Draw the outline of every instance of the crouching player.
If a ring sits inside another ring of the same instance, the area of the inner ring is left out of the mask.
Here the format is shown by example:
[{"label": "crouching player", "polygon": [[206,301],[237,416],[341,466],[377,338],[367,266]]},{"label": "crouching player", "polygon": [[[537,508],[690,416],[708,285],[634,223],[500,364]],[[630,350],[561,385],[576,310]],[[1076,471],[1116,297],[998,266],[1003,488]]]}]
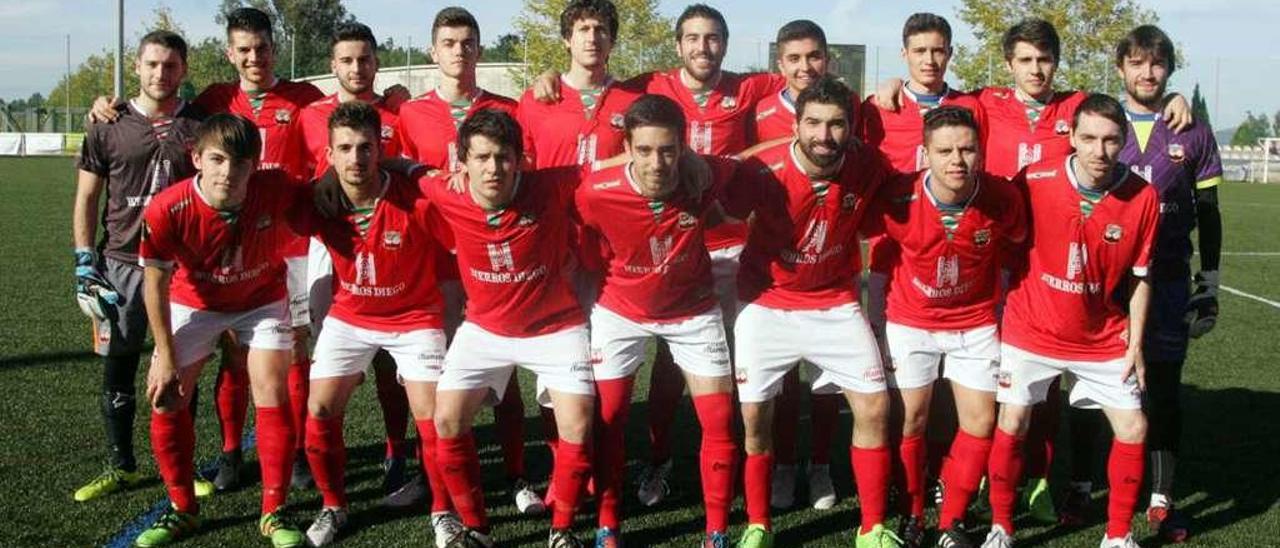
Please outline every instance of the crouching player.
[{"label": "crouching player", "polygon": [[904,471],[908,509],[898,534],[906,546],[921,546],[924,532],[925,434],[933,386],[945,356],[944,376],[950,381],[960,427],[943,470],[945,489],[938,527],[953,546],[970,545],[955,524],[963,515],[985,472],[995,418],[996,378],[1000,356],[996,317],[1002,250],[1022,243],[1026,236],[1025,200],[1008,181],[978,172],[982,152],[978,125],[970,109],[944,105],[924,114],[923,143],[928,169],[893,179],[878,195],[868,231],[883,234],[901,250],[890,272],[886,334],[891,365],[887,369],[893,396],[900,399],[905,413],[899,457]]},{"label": "crouching player", "polygon": [[581,546],[571,531],[574,515],[590,474],[589,436],[595,393],[589,361],[589,337],[585,318],[565,269],[569,253],[572,196],[580,176],[577,168],[524,172],[518,171],[523,149],[520,127],[508,113],[486,109],[474,114],[459,127],[457,147],[464,170],[465,190],[459,194],[448,189],[447,179],[434,179],[423,184],[434,214],[441,216],[451,230],[467,301],[464,322],[458,329],[447,354],[436,397],[435,422],[438,438],[436,455],[444,483],[465,527],[448,545],[461,547],[492,546],[480,475],[480,464],[471,427],[480,407],[501,400],[517,364],[537,374],[540,403],[551,403],[560,436],[555,446],[552,480],[556,494],[549,543],[552,548]]},{"label": "crouching player", "polygon": [[144,212],[144,236],[138,252],[144,270],[144,300],[156,346],[147,379],[147,396],[152,406],[151,439],[157,463],[173,506],[135,540],[139,547],[167,545],[193,533],[200,525],[193,487],[194,428],[189,406],[200,372],[223,331],[233,331],[248,348],[248,368],[256,415],[256,430],[263,488],[260,530],[277,548],[303,546],[303,534],[283,521],[276,511],[285,504],[293,462],[295,427],[290,416],[286,377],[293,340],[286,295],[283,246],[292,235],[285,216],[300,196],[300,187],[279,170],[256,171],[262,145],[258,130],[247,119],[223,113],[209,118],[197,132],[193,160],[199,174],[158,194]]},{"label": "crouching player", "polygon": [[1151,288],[1146,277],[1159,218],[1159,200],[1155,188],[1117,161],[1125,144],[1127,118],[1118,100],[1096,93],[1082,102],[1075,113],[1071,134],[1074,154],[1032,164],[1014,181],[1026,190],[1031,220],[1025,262],[1012,276],[1004,310],[998,398],[1001,405],[989,463],[993,527],[983,546],[993,548],[1012,546],[1012,516],[1022,468],[1022,453],[1032,405],[1044,400],[1053,379],[1065,373],[1073,383],[1068,396],[1073,407],[1102,408],[1115,434],[1107,466],[1110,489],[1107,527],[1102,547],[1136,547],[1129,530],[1143,476],[1147,422],[1141,407],[1141,392],[1145,385],[1142,344]]}]

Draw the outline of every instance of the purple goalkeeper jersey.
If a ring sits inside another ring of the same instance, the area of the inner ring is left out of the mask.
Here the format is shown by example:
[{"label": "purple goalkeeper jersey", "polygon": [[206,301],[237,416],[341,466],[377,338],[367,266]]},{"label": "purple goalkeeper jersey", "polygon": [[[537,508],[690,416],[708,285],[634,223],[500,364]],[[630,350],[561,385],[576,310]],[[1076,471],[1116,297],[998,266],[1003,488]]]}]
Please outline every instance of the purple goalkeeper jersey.
[{"label": "purple goalkeeper jersey", "polygon": [[1130,123],[1127,129],[1127,139],[1119,159],[1156,188],[1160,198],[1160,222],[1151,264],[1152,274],[1159,277],[1190,277],[1190,258],[1193,252],[1190,235],[1196,226],[1196,188],[1207,188],[1220,183],[1223,171],[1216,141],[1208,125],[1201,122],[1179,134],[1173,132],[1159,114],[1155,115],[1153,125],[1145,146],[1141,147],[1134,128],[1143,115],[1129,113]]}]

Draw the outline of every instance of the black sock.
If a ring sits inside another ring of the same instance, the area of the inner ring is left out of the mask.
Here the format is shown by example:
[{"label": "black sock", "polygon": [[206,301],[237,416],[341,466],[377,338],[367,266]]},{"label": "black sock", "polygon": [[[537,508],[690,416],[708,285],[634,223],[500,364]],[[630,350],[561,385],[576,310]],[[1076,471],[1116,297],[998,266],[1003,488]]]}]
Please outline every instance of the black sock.
[{"label": "black sock", "polygon": [[137,467],[133,446],[133,432],[136,413],[136,397],[135,378],[140,357],[139,353],[120,356],[107,356],[103,358],[104,374],[101,409],[104,420],[106,436],[111,453],[111,466],[131,472],[135,471]]}]

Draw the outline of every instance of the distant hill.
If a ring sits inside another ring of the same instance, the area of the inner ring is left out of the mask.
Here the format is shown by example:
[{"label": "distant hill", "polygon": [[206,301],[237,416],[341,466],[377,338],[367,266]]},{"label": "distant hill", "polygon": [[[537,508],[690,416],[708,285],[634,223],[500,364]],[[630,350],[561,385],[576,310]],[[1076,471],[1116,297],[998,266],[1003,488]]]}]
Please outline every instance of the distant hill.
[{"label": "distant hill", "polygon": [[1229,144],[1237,129],[1237,127],[1230,127],[1232,128],[1222,129],[1214,131],[1215,140],[1219,143],[1220,146]]}]

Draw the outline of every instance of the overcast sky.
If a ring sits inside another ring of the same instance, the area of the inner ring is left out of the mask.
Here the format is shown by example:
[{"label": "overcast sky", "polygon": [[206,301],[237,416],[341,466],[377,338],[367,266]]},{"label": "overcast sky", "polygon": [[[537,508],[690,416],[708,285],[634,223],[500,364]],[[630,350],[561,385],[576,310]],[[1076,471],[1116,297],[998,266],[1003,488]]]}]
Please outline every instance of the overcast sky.
[{"label": "overcast sky", "polygon": [[[1280,20],[1280,2],[1271,0],[1141,0],[1158,11],[1161,26],[1174,37],[1189,65],[1174,76],[1173,87],[1189,95],[1193,85],[1199,81],[1217,128],[1236,126],[1247,111],[1274,113],[1280,109],[1280,56],[1276,22]],[[875,54],[878,47],[881,77],[904,73],[899,58],[901,22],[914,11],[933,11],[949,18],[955,28],[957,44],[973,41],[972,33],[954,17],[959,1],[788,0],[789,13],[779,14],[777,0],[735,0],[719,2],[729,20],[731,40],[725,68],[734,69],[765,65],[768,45],[778,26],[790,19],[810,18],[823,25],[832,43],[860,43],[868,46],[868,78],[875,78]],[[0,5],[0,99],[23,98],[53,89],[66,67],[65,39],[71,34],[71,59],[73,67],[90,54],[114,46],[114,0],[4,0]],[[391,37],[401,44],[410,39],[414,45],[426,43],[431,18],[446,2],[417,0],[345,0],[348,11],[373,28],[380,39]],[[221,32],[212,19],[219,0],[126,0],[126,40],[134,40],[158,4],[170,7],[191,41]],[[522,0],[459,1],[455,3],[472,8],[480,21],[485,42],[511,30],[511,21],[524,4]],[[660,0],[661,11],[675,17],[688,1]]]}]

